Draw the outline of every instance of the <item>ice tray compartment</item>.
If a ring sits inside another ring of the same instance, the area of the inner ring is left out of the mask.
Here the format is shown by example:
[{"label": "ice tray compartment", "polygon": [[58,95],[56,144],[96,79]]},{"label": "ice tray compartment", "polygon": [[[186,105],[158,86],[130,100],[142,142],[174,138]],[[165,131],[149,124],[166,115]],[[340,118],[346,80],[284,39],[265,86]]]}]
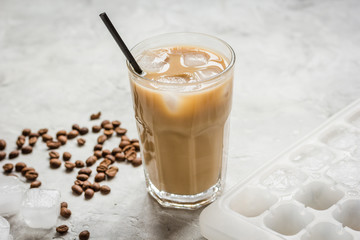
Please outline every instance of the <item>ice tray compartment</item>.
[{"label": "ice tray compartment", "polygon": [[360,199],[352,199],[346,201],[333,212],[333,217],[338,221],[343,224],[344,227],[348,227],[356,231],[360,231]]},{"label": "ice tray compartment", "polygon": [[342,228],[331,223],[326,222],[322,222],[317,224],[309,230],[309,232],[305,234],[301,237],[301,240],[353,240],[353,237],[347,232]]},{"label": "ice tray compartment", "polygon": [[339,125],[330,130],[324,137],[323,135],[322,141],[329,146],[336,149],[342,150],[349,151],[360,144],[360,132],[349,127],[343,126],[344,125]]},{"label": "ice tray compartment", "polygon": [[344,159],[330,166],[326,174],[337,183],[341,184],[344,186],[348,188],[355,188],[360,186],[360,161],[354,161],[350,159]]}]

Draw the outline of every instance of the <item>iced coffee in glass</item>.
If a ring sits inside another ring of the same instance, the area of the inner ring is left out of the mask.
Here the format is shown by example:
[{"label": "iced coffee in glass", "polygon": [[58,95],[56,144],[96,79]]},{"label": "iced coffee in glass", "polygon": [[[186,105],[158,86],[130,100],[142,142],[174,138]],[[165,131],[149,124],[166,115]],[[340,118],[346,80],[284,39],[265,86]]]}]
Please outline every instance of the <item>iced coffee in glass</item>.
[{"label": "iced coffee in glass", "polygon": [[232,100],[233,71],[235,58],[234,52],[229,45],[220,39],[203,34],[195,33],[170,33],[148,39],[135,46],[131,51],[143,71],[141,75],[135,72],[128,62],[128,66],[134,107],[141,147],[141,153],[144,163],[145,176],[148,192],[162,205],[168,207],[195,209],[215,200],[223,189],[227,157],[229,122]]}]

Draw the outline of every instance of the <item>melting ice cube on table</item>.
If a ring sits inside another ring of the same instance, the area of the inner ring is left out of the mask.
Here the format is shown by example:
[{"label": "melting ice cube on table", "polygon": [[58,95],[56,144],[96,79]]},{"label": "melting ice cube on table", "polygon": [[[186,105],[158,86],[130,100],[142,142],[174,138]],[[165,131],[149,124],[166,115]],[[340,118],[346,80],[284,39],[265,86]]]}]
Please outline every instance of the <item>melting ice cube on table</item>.
[{"label": "melting ice cube on table", "polygon": [[0,240],[6,240],[10,239],[10,235],[9,237],[10,231],[10,225],[8,221],[4,218],[0,216]]},{"label": "melting ice cube on table", "polygon": [[35,189],[29,189],[25,194],[24,200],[22,204],[21,212],[25,222],[29,227],[34,228],[41,228],[46,229],[51,228],[56,225],[56,222],[59,214],[60,208],[60,195],[59,191],[55,190]]},{"label": "melting ice cube on table", "polygon": [[24,185],[17,177],[0,175],[0,216],[10,216],[17,213],[20,209],[22,200],[23,200],[24,191],[25,191]]}]

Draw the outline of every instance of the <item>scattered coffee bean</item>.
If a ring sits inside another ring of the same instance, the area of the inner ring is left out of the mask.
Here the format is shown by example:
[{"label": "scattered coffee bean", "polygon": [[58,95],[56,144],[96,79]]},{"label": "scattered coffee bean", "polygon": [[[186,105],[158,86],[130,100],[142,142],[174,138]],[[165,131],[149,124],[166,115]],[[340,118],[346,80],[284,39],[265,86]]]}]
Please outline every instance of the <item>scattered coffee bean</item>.
[{"label": "scattered coffee bean", "polygon": [[67,233],[69,229],[67,225],[61,225],[57,227],[56,230],[59,234],[66,234]]},{"label": "scattered coffee bean", "polygon": [[9,163],[7,163],[3,165],[3,169],[5,173],[9,173],[12,172],[13,168],[14,168],[13,164]]},{"label": "scattered coffee bean", "polygon": [[95,133],[96,133],[100,132],[101,128],[101,126],[95,125],[92,127],[92,132]]},{"label": "scattered coffee bean", "polygon": [[78,172],[78,174],[85,174],[89,176],[91,175],[92,171],[90,168],[82,168],[84,169],[80,169]]},{"label": "scattered coffee bean", "polygon": [[36,137],[30,137],[29,140],[29,144],[30,146],[34,146],[36,143],[38,138]]},{"label": "scattered coffee bean", "polygon": [[16,144],[19,149],[22,148],[22,147],[25,143],[25,137],[21,136],[17,139]]},{"label": "scattered coffee bean", "polygon": [[101,124],[101,127],[104,128],[106,124],[110,123],[110,121],[108,120],[103,120]]},{"label": "scattered coffee bean", "polygon": [[61,161],[59,159],[53,158],[55,159],[50,159],[50,160],[49,164],[50,162],[50,167],[54,169],[59,168],[61,165]]},{"label": "scattered coffee bean", "polygon": [[79,135],[84,135],[88,133],[89,131],[87,127],[82,127],[84,128],[81,128],[79,132],[81,134]]},{"label": "scattered coffee bean", "polygon": [[110,138],[113,134],[114,131],[112,129],[110,130],[104,130],[104,135],[108,137],[106,138]]},{"label": "scattered coffee bean", "polygon": [[135,151],[129,151],[125,154],[125,158],[130,162],[136,159],[137,155]]},{"label": "scattered coffee bean", "polygon": [[77,142],[79,146],[83,146],[86,142],[86,140],[82,138],[78,138],[77,141]]},{"label": "scattered coffee bean", "polygon": [[75,161],[75,164],[77,168],[81,168],[85,166],[84,162],[80,160],[76,160],[78,161]]},{"label": "scattered coffee bean", "polygon": [[16,172],[21,172],[26,166],[26,164],[22,162],[18,162],[17,164],[16,162],[15,168]]},{"label": "scattered coffee bean", "polygon": [[118,153],[115,155],[115,159],[118,161],[124,161],[125,160],[125,156],[124,153]]},{"label": "scattered coffee bean", "polygon": [[67,136],[69,138],[67,139],[72,139],[76,138],[79,134],[78,130],[73,130],[69,132]]},{"label": "scattered coffee bean", "polygon": [[60,147],[61,145],[61,143],[59,142],[51,141],[47,141],[46,143],[48,148],[51,149],[56,149]]},{"label": "scattered coffee bean", "polygon": [[23,155],[24,154],[28,154],[32,152],[32,147],[30,146],[26,146],[21,149]]},{"label": "scattered coffee bean", "polygon": [[104,165],[108,167],[108,166],[112,164],[112,162],[108,159],[104,159],[100,164],[100,165]]},{"label": "scattered coffee bean", "polygon": [[64,163],[66,170],[70,171],[74,169],[75,167],[75,163],[74,163],[67,161],[66,163],[65,161],[65,165]]},{"label": "scattered coffee bean", "polygon": [[89,178],[89,176],[85,174],[79,174],[77,177],[78,180],[85,181]]},{"label": "scattered coffee bean", "polygon": [[111,178],[115,177],[118,171],[119,170],[117,170],[113,168],[108,168],[110,169],[106,170],[105,175],[106,173],[107,177]]},{"label": "scattered coffee bean", "polygon": [[107,136],[103,135],[102,135],[98,137],[97,140],[98,144],[102,144],[107,140]]},{"label": "scattered coffee bean", "polygon": [[28,171],[35,171],[35,169],[31,167],[24,167],[21,171],[21,173],[24,177]]},{"label": "scattered coffee bean", "polygon": [[132,143],[132,146],[134,146],[136,151],[140,152],[138,151],[140,151],[140,146],[139,142],[136,142]]},{"label": "scattered coffee bean", "polygon": [[82,240],[88,240],[90,237],[90,232],[86,230],[82,231],[79,235],[79,239]]},{"label": "scattered coffee bean", "polygon": [[48,131],[48,129],[47,128],[43,128],[38,131],[38,132],[40,136],[41,136],[47,133]]},{"label": "scattered coffee bean", "polygon": [[83,190],[81,186],[77,185],[73,185],[72,188],[72,190],[75,194],[80,195],[83,193]]},{"label": "scattered coffee bean", "polygon": [[69,218],[70,217],[72,213],[70,209],[67,208],[67,204],[66,203],[66,207],[61,207],[60,214],[61,216],[65,218]]},{"label": "scattered coffee bean", "polygon": [[100,184],[96,182],[94,183],[93,183],[91,187],[94,191],[94,192],[98,192],[100,189]]},{"label": "scattered coffee bean", "polygon": [[61,145],[65,145],[67,142],[67,137],[65,135],[61,135],[57,138],[58,140],[61,144]]},{"label": "scattered coffee bean", "polygon": [[72,130],[80,131],[80,126],[77,124],[73,124],[72,126]]},{"label": "scattered coffee bean", "polygon": [[83,181],[77,179],[77,180],[74,181],[74,184],[77,185],[81,186],[82,187],[84,183]]},{"label": "scattered coffee bean", "polygon": [[117,127],[116,126],[115,131],[118,136],[122,136],[122,135],[126,134],[127,130],[127,129],[119,127]]},{"label": "scattered coffee bean", "polygon": [[25,129],[23,129],[22,134],[23,136],[27,136],[31,133],[31,129],[27,128]]},{"label": "scattered coffee bean", "polygon": [[122,151],[122,149],[118,147],[114,147],[116,148],[113,148],[112,152],[110,153],[115,156],[117,153],[121,153]]},{"label": "scattered coffee bean", "polygon": [[35,181],[37,179],[38,175],[38,173],[36,171],[32,170],[28,171],[27,171],[25,175],[25,178],[30,181]]},{"label": "scattered coffee bean", "polygon": [[130,151],[135,151],[135,147],[132,145],[128,145],[124,147],[123,150],[123,151],[125,154]]},{"label": "scattered coffee bean", "polygon": [[109,186],[105,185],[102,185],[100,188],[100,192],[103,194],[109,194],[111,190]]},{"label": "scattered coffee bean", "polygon": [[119,127],[121,124],[121,122],[117,120],[115,120],[111,122],[114,128]]},{"label": "scattered coffee bean", "polygon": [[101,112],[96,113],[92,114],[91,113],[90,120],[95,120],[100,118],[101,114]]},{"label": "scattered coffee bean", "polygon": [[129,141],[130,143],[130,139],[125,135],[122,135],[121,137],[121,141]]},{"label": "scattered coffee bean", "polygon": [[72,155],[70,155],[72,154],[68,152],[64,152],[63,155],[63,160],[65,161],[69,161],[70,160]]},{"label": "scattered coffee bean", "polygon": [[37,181],[35,181],[30,184],[30,188],[39,188],[41,185],[42,184],[41,181],[35,180]]},{"label": "scattered coffee bean", "polygon": [[112,130],[114,128],[112,124],[110,123],[105,124],[103,127],[105,130]]},{"label": "scattered coffee bean", "polygon": [[42,137],[43,142],[52,141],[53,139],[53,137],[46,133],[47,134],[43,134]]},{"label": "scattered coffee bean", "polygon": [[57,139],[59,136],[66,136],[67,134],[66,130],[61,130],[57,132],[56,135]]},{"label": "scattered coffee bean", "polygon": [[10,152],[9,157],[9,159],[13,159],[19,156],[19,151],[17,150],[13,150],[15,151]]},{"label": "scattered coffee bean", "polygon": [[108,155],[107,154],[105,158],[110,160],[112,164],[113,163],[115,162],[115,157],[113,155],[109,154]]},{"label": "scattered coffee bean", "polygon": [[6,158],[6,152],[2,152],[4,151],[0,152],[0,161]]},{"label": "scattered coffee bean", "polygon": [[139,142],[139,140],[137,139],[131,139],[130,142],[132,143]]},{"label": "scattered coffee bean", "polygon": [[96,170],[98,173],[101,172],[106,172],[108,170],[108,166],[103,164],[104,165],[101,165],[97,166]]},{"label": "scattered coffee bean", "polygon": [[94,195],[94,190],[90,188],[87,188],[85,191],[85,198],[87,199],[91,199]]},{"label": "scattered coffee bean", "polygon": [[102,152],[98,150],[94,152],[94,156],[98,157],[96,158],[99,159],[102,157]]},{"label": "scattered coffee bean", "polygon": [[6,141],[2,139],[0,139],[0,151],[4,150],[6,147]]},{"label": "scattered coffee bean", "polygon": [[107,155],[111,154],[111,151],[107,149],[104,149],[102,152],[102,157],[106,157]]},{"label": "scattered coffee bean", "polygon": [[101,151],[103,146],[100,144],[96,144],[94,147],[94,151],[100,150]]},{"label": "scattered coffee bean", "polygon": [[50,151],[49,154],[50,158],[59,158],[60,156],[60,154],[58,152],[54,151]]},{"label": "scattered coffee bean", "polygon": [[66,202],[62,202],[60,207],[63,208],[68,208],[68,203]]},{"label": "scattered coffee bean", "polygon": [[84,180],[82,187],[84,191],[92,186],[91,182],[90,182],[86,180],[85,182]]},{"label": "scattered coffee bean", "polygon": [[106,175],[104,174],[106,173],[101,172],[99,173],[95,176],[95,182],[100,182],[104,180],[105,180]]},{"label": "scattered coffee bean", "polygon": [[32,132],[29,134],[29,138],[33,138],[34,137],[39,138],[40,136],[40,134],[36,132]]},{"label": "scattered coffee bean", "polygon": [[131,162],[133,166],[140,166],[142,163],[142,159],[140,157],[136,157],[133,161],[132,159],[132,162]]},{"label": "scattered coffee bean", "polygon": [[129,143],[131,142],[124,140],[122,140],[119,145],[120,148],[123,148],[131,144]]},{"label": "scattered coffee bean", "polygon": [[88,166],[92,166],[97,160],[96,156],[90,156],[86,161],[86,165]]}]

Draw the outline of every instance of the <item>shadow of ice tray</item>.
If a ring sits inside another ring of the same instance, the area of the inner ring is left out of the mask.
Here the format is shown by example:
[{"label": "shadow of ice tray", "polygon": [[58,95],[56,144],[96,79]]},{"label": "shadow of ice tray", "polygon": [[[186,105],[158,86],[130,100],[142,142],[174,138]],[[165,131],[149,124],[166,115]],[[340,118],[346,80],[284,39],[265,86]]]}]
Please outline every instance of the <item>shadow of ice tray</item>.
[{"label": "shadow of ice tray", "polygon": [[200,219],[201,234],[208,239],[268,240],[298,239],[303,240],[360,240],[360,99],[329,119],[317,129],[269,162],[253,174],[227,192],[220,198],[201,212]]}]

